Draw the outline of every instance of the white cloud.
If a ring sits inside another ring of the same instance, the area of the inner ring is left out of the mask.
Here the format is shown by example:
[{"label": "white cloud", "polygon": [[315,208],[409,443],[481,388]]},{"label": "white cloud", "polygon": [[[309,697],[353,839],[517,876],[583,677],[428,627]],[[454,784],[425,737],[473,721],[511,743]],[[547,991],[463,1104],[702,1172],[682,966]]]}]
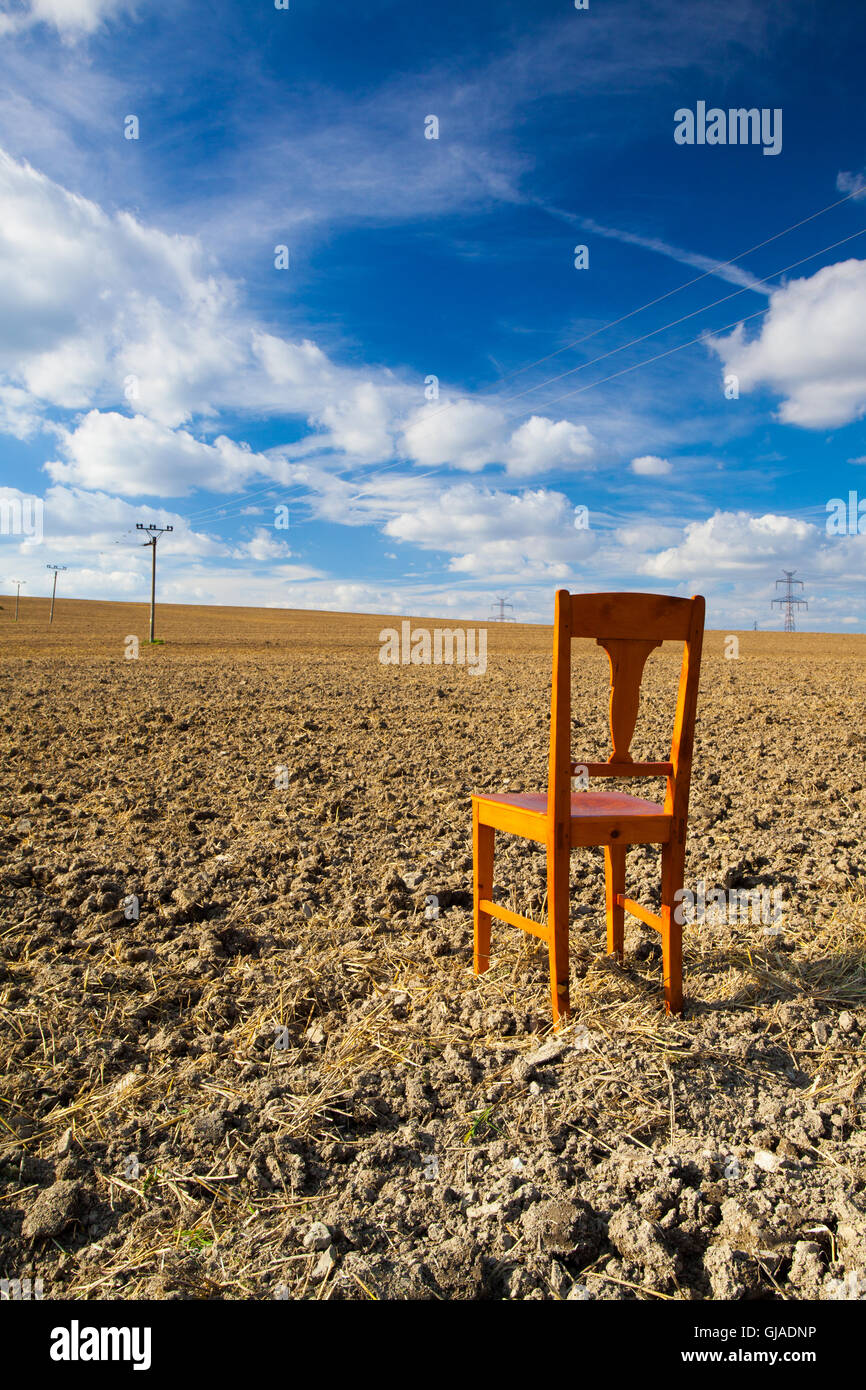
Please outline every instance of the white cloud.
[{"label": "white cloud", "polygon": [[257,562],[276,560],[284,562],[291,558],[292,552],[286,542],[278,537],[272,529],[262,526],[256,528],[253,538],[233,548],[231,557],[239,559],[251,559]]},{"label": "white cloud", "polygon": [[814,525],[784,515],[770,514],[755,517],[746,512],[717,512],[706,520],[687,523],[682,542],[645,558],[641,567],[644,573],[666,579],[677,580],[691,577],[745,571],[766,570],[771,563],[796,561],[798,556],[812,556],[821,534]]},{"label": "white cloud", "polygon": [[[72,564],[79,559],[95,562],[101,556],[105,567],[143,574],[148,567],[140,538],[135,529],[136,522],[144,519],[174,528],[169,542],[172,556],[214,559],[230,555],[229,548],[220,538],[192,530],[184,517],[158,506],[149,506],[143,519],[141,509],[120,498],[101,491],[92,491],[57,484],[46,488],[43,499],[44,543],[38,549],[40,555],[47,543],[60,562]],[[37,553],[35,542],[23,539],[15,548],[18,555],[26,557]],[[9,537],[3,546],[12,546],[13,542]]]},{"label": "white cloud", "polygon": [[[312,433],[283,451],[287,459],[326,451],[355,464],[391,460],[395,438],[422,390],[387,371],[339,367],[312,341],[291,342],[265,331],[239,307],[237,286],[214,272],[196,238],[169,235],[145,226],[128,214],[109,215],[89,200],[72,194],[30,167],[0,152],[0,193],[5,211],[0,234],[0,423],[19,435],[32,433],[46,409],[111,411],[118,406],[169,430],[198,420],[213,422],[223,413],[306,418]],[[141,450],[137,492],[159,493],[171,479],[160,447],[152,464]],[[103,454],[101,475],[89,469],[79,451],[74,473],[54,473],[92,486],[121,487],[124,480]],[[185,480],[193,453],[205,458],[182,433],[174,447]],[[166,489],[166,495],[177,495],[190,484]],[[215,460],[218,487],[222,486],[220,460]]]},{"label": "white cloud", "polygon": [[29,392],[10,386],[0,386],[0,433],[5,433],[21,440],[29,440],[42,426],[42,417]]},{"label": "white cloud", "polygon": [[252,346],[255,357],[261,364],[267,377],[284,395],[288,412],[303,408],[321,411],[327,403],[335,381],[336,371],[326,355],[315,343],[308,339],[293,343],[261,331],[254,331],[252,339]]},{"label": "white cloud", "polygon": [[55,481],[76,484],[88,489],[108,488],[130,496],[184,496],[196,489],[221,492],[238,491],[252,475],[270,471],[269,460],[220,435],[212,445],[197,440],[185,430],[171,430],[141,415],[130,417],[111,412],[90,411],[73,431],[57,428],[64,460],[49,461],[44,467]]},{"label": "white cloud", "polygon": [[[260,526],[249,540],[228,544],[220,536],[194,530],[184,516],[159,506],[149,506],[146,512],[122,499],[105,493],[57,485],[48,488],[44,495],[44,541],[0,539],[0,554],[5,555],[11,573],[24,581],[23,595],[38,595],[46,593],[46,544],[50,544],[50,554],[69,569],[61,578],[61,591],[82,598],[121,599],[140,598],[142,610],[149,594],[150,555],[134,526],[143,519],[174,530],[160,541],[159,599],[176,602],[245,603],[264,606],[282,603],[294,606],[293,586],[313,582],[325,584],[327,576],[309,563],[292,562],[292,552],[270,529]],[[16,570],[11,571],[11,553]]]},{"label": "white cloud", "polygon": [[505,456],[506,466],[509,473],[526,476],[558,469],[589,468],[595,458],[595,441],[587,427],[562,420],[555,422],[545,417],[534,415],[512,434]]},{"label": "white cloud", "polygon": [[444,398],[415,411],[405,427],[401,443],[403,450],[416,464],[429,467],[448,466],[474,473],[491,464],[502,463],[509,474],[526,477],[558,469],[589,468],[594,460],[596,448],[595,440],[585,425],[534,415],[510,433],[505,415],[497,405],[477,400]]},{"label": "white cloud", "polygon": [[634,458],[631,462],[630,468],[633,473],[640,476],[648,476],[657,477],[669,475],[673,469],[670,461],[655,455],[645,455]]},{"label": "white cloud", "polygon": [[145,227],[125,212],[110,217],[92,202],[72,194],[0,150],[0,195],[5,209],[0,237],[0,370],[10,383],[43,403],[73,410],[135,398],[137,408],[168,424],[182,424],[194,412],[212,409],[210,389],[237,372],[243,357],[243,342],[233,321],[234,287],[210,274],[200,247],[194,238],[173,236]]},{"label": "white cloud", "polygon": [[851,193],[855,195],[853,201],[857,201],[866,195],[866,177],[863,172],[854,173],[845,171],[840,171],[837,176],[836,185],[838,191],[845,193]]},{"label": "white cloud", "polygon": [[0,13],[0,36],[15,33],[39,23],[44,23],[53,26],[65,37],[77,37],[95,32],[105,21],[133,11],[133,0],[25,0],[25,9],[15,13]]},{"label": "white cloud", "polygon": [[[189,520],[162,507],[140,509],[112,495],[55,485],[45,493],[45,538],[58,562],[69,565],[61,590],[82,597],[147,599],[150,559],[135,530],[135,521],[145,519],[176,528],[163,542],[159,595],[164,601],[456,616],[483,619],[496,592],[506,585],[522,620],[550,622],[552,589],[562,583],[574,589],[638,587],[687,594],[697,590],[708,595],[710,626],[749,627],[756,616],[764,628],[781,625],[769,616],[774,580],[783,565],[806,577],[809,609],[802,626],[833,629],[852,622],[852,584],[866,585],[866,534],[831,538],[820,528],[786,516],[723,512],[681,528],[651,525],[600,532],[575,531],[570,501],[544,488],[516,495],[462,481],[440,495],[434,483],[417,490],[396,514],[391,532],[429,551],[439,550],[449,557],[445,575],[378,582],[332,578],[300,559],[265,525],[239,544],[192,530]],[[25,581],[24,595],[46,594],[45,546],[7,536],[2,546],[11,573]],[[658,553],[653,548],[673,535],[675,540]],[[645,584],[634,583],[635,573],[646,576]]]},{"label": "white cloud", "polygon": [[447,465],[467,471],[476,471],[501,460],[505,448],[506,436],[505,423],[501,412],[482,402],[465,399],[451,401],[444,398],[417,411],[406,426],[403,439],[404,450],[417,464],[429,467]]},{"label": "white cloud", "polygon": [[386,396],[370,381],[363,381],[354,386],[349,395],[325,406],[315,418],[316,422],[329,431],[327,446],[360,461],[370,462],[387,460],[393,455],[394,449],[390,427],[391,419]]},{"label": "white cloud", "polygon": [[[21,436],[32,435],[46,411],[90,412],[61,433],[61,455],[48,466],[54,480],[138,495],[180,496],[199,486],[228,491],[255,473],[288,480],[290,467],[317,456],[332,466],[376,465],[405,458],[422,468],[475,472],[495,464],[517,477],[592,467],[597,443],[586,425],[534,415],[515,426],[497,401],[456,398],[421,407],[422,381],[401,379],[387,368],[340,367],[312,340],[289,341],[266,330],[241,308],[239,287],[216,273],[196,238],[164,234],[126,213],[111,214],[0,151],[0,195],[5,201],[0,237],[0,424]],[[305,418],[310,432],[267,457],[246,454],[222,435],[209,445],[195,436],[216,434],[220,416]],[[336,509],[347,503],[337,484],[322,483]]]},{"label": "white cloud", "polygon": [[574,528],[574,507],[563,493],[542,489],[524,491],[518,494],[482,487],[467,482],[428,492],[426,496],[393,516],[383,527],[386,535],[452,556],[448,567],[455,573],[565,578],[573,565],[593,552],[597,542],[594,532]]},{"label": "white cloud", "polygon": [[614,533],[618,543],[624,547],[636,551],[652,551],[661,546],[675,546],[682,535],[682,528],[664,524],[663,520],[655,519],[654,520],[640,521],[618,527]]},{"label": "white cloud", "polygon": [[811,277],[796,280],[774,292],[758,336],[747,342],[743,324],[727,337],[708,340],[723,361],[725,374],[737,375],[741,393],[765,383],[783,398],[778,414],[781,421],[813,429],[838,427],[866,415],[866,335],[862,329],[866,316],[866,261],[852,259],[822,268]]},{"label": "white cloud", "polygon": [[181,604],[198,603],[216,604],[221,606],[284,607],[341,607],[338,603],[330,605],[316,603],[313,594],[333,590],[333,581],[327,581],[320,570],[308,564],[266,563],[261,569],[235,568],[210,563],[206,565],[195,564],[179,567],[173,573],[165,563],[159,587],[163,600]]}]

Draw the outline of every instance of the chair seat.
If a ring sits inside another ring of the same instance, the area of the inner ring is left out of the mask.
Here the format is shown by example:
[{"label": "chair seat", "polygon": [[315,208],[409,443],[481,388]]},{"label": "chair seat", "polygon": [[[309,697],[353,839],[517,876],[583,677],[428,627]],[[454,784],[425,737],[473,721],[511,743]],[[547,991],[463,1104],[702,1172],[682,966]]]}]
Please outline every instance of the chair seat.
[{"label": "chair seat", "polygon": [[[642,843],[666,843],[670,837],[672,818],[661,805],[628,794],[613,792],[583,792],[571,795],[571,846]],[[477,802],[482,823],[507,832],[518,834],[537,841],[544,841],[547,833],[547,792],[473,794],[473,801]]]}]

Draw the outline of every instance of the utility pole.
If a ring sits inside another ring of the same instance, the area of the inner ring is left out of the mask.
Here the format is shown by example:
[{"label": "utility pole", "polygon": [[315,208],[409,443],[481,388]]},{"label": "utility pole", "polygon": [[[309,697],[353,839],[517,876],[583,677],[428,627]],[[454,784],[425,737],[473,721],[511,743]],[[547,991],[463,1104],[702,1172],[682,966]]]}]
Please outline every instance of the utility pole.
[{"label": "utility pole", "polygon": [[785,591],[782,597],[777,597],[772,600],[771,606],[778,605],[784,608],[784,632],[796,632],[795,618],[796,610],[801,607],[808,610],[808,603],[803,599],[795,596],[795,586],[803,587],[803,581],[793,579],[796,571],[783,570],[785,578],[776,580],[776,587],[785,586]]},{"label": "utility pole", "polygon": [[49,626],[53,623],[54,610],[55,604],[58,571],[65,571],[68,567],[60,565],[48,564],[46,567],[54,571],[54,575],[51,604],[49,620]]},{"label": "utility pole", "polygon": [[509,608],[513,610],[513,605],[502,597],[498,597],[492,606],[495,609],[498,603],[499,612],[492,612],[488,620],[501,622],[516,621],[512,611],[511,615],[505,614],[505,609]]},{"label": "utility pole", "polygon": [[13,580],[17,587],[16,596],[15,621],[17,622],[19,618],[20,588],[25,581],[17,580]]},{"label": "utility pole", "polygon": [[149,539],[143,545],[152,547],[152,569],[150,615],[150,643],[154,643],[156,574],[156,552],[158,539],[162,534],[174,531],[171,525],[160,528],[154,523],[147,524],[136,523],[136,529],[148,533]]}]

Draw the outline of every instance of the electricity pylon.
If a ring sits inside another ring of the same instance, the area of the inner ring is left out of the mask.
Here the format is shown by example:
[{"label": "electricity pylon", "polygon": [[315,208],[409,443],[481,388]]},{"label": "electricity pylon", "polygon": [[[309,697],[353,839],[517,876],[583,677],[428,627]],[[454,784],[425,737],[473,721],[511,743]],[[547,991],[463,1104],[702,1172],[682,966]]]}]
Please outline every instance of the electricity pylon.
[{"label": "electricity pylon", "polygon": [[498,597],[494,602],[492,606],[495,610],[497,603],[499,607],[498,613],[492,612],[488,620],[501,622],[516,621],[512,611],[511,615],[505,614],[505,609],[509,608],[513,610],[513,604],[509,602],[503,597]]},{"label": "electricity pylon", "polygon": [[796,571],[783,570],[785,578],[776,580],[776,586],[785,585],[785,592],[783,596],[774,598],[771,602],[771,606],[778,604],[785,611],[784,624],[784,632],[796,632],[795,616],[796,610],[801,607],[808,609],[808,602],[794,595],[794,586],[798,585],[802,588],[804,582],[793,578]]},{"label": "electricity pylon", "polygon": [[143,545],[152,547],[152,571],[149,637],[150,643],[154,643],[155,613],[156,561],[156,550],[159,537],[164,533],[173,531],[173,526],[159,527],[154,523],[148,524],[136,523],[136,530],[148,532],[149,538]]}]

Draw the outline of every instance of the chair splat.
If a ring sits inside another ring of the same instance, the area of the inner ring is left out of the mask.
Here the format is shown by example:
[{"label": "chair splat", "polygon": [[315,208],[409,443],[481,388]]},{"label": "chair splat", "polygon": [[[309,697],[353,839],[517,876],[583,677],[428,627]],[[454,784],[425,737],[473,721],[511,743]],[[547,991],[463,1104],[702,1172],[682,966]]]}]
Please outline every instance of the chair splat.
[{"label": "chair splat", "polygon": [[651,651],[662,644],[661,639],[597,638],[597,643],[605,649],[609,657],[611,677],[610,722],[613,751],[609,761],[613,763],[633,763],[629,749],[636,723],[640,700],[640,688],[645,663]]}]

